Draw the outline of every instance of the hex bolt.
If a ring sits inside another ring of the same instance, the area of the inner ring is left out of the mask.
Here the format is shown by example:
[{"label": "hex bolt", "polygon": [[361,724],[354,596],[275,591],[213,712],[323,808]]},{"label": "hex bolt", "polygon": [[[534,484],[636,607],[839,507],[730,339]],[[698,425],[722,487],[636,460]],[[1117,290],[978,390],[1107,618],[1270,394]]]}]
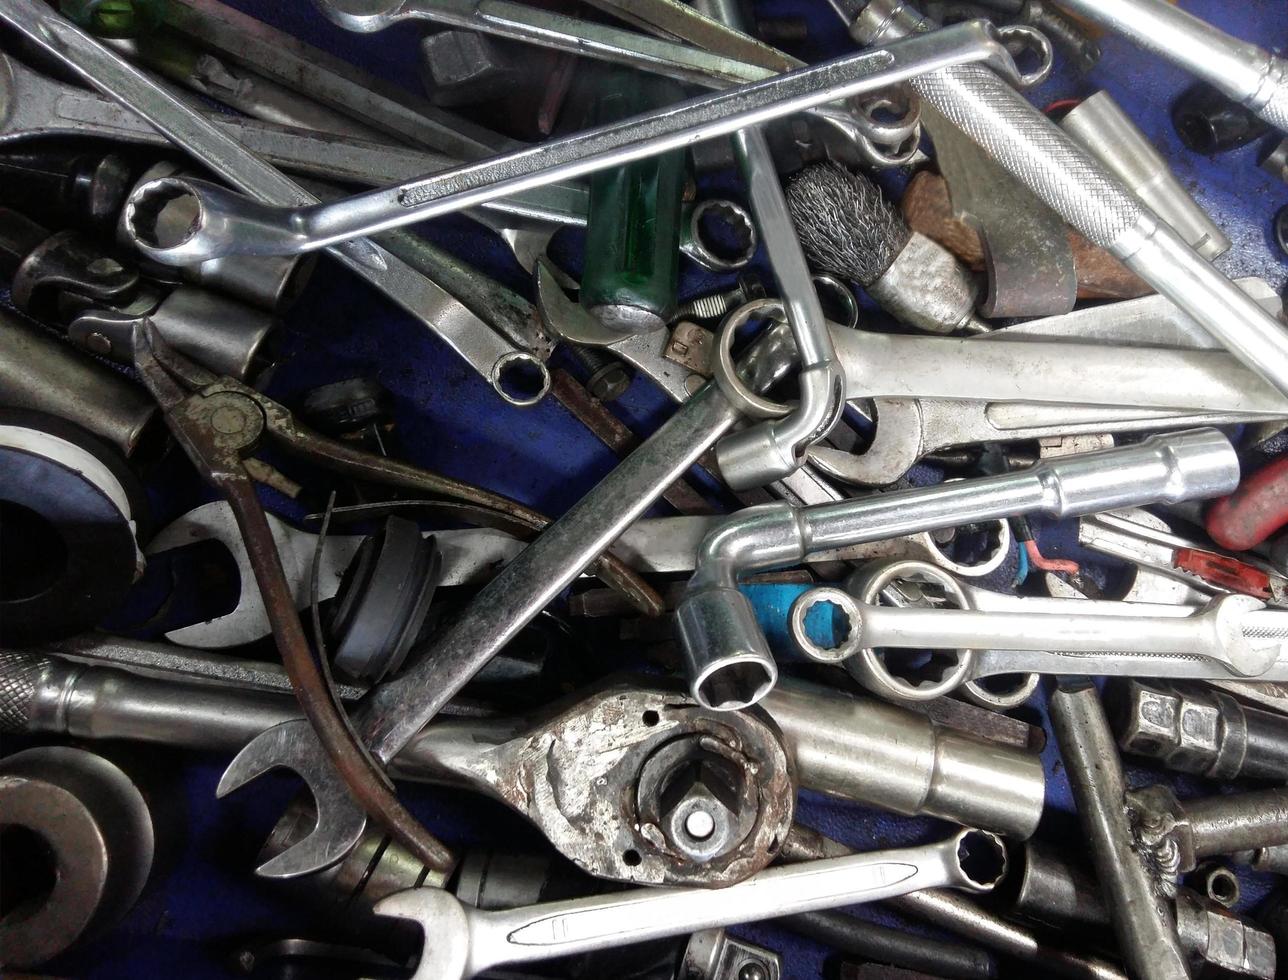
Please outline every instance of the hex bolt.
[{"label": "hex bolt", "polygon": [[1051,720],[1068,773],[1082,826],[1089,840],[1093,862],[1107,902],[1123,956],[1132,973],[1143,980],[1173,980],[1191,975],[1181,948],[1173,914],[1156,890],[1154,879],[1141,856],[1133,847],[1133,835],[1125,804],[1125,784],[1118,753],[1096,688],[1088,681],[1061,681],[1050,698]]},{"label": "hex bolt", "polygon": [[626,392],[634,378],[634,372],[629,366],[615,357],[600,350],[580,345],[568,344],[567,346],[572,356],[588,374],[586,385],[588,391],[601,401],[607,402],[615,400]]},{"label": "hex bolt", "polygon": [[687,319],[705,320],[718,318],[728,312],[756,299],[766,297],[766,288],[759,276],[749,271],[739,275],[737,283],[732,289],[700,296],[679,306],[671,322]]},{"label": "hex bolt", "polygon": [[1160,863],[1170,865],[1173,873],[1192,871],[1204,858],[1288,844],[1288,787],[1216,796],[1180,802],[1168,787],[1152,786],[1127,793],[1139,844],[1155,854]]},{"label": "hex bolt", "polygon": [[1128,753],[1158,760],[1170,769],[1221,779],[1252,778],[1288,782],[1288,718],[1275,713],[1247,706],[1222,691],[1146,684],[1133,679],[1110,685],[1107,704],[1120,747]]}]

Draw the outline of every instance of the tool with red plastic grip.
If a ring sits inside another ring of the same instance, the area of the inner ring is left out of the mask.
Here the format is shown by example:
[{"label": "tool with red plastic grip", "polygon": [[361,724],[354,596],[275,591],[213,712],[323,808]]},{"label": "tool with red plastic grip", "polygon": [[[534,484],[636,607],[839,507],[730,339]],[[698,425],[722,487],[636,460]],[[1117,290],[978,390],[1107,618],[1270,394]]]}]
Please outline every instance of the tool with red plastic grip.
[{"label": "tool with red plastic grip", "polygon": [[1282,458],[1261,469],[1243,481],[1234,493],[1215,502],[1206,513],[1206,529],[1210,537],[1223,548],[1237,551],[1249,549],[1263,542],[1281,528],[1288,524],[1288,458]]}]

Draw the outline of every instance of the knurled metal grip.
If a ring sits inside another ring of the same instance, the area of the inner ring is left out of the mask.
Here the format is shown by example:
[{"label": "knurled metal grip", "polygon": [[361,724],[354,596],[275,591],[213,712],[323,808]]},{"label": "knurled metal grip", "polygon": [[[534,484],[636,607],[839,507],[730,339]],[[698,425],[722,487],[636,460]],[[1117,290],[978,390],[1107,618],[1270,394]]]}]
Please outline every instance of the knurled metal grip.
[{"label": "knurled metal grip", "polygon": [[27,726],[39,679],[48,661],[27,654],[0,650],[0,733],[21,733],[27,731]]},{"label": "knurled metal grip", "polygon": [[1270,98],[1261,109],[1257,110],[1262,119],[1282,132],[1288,133],[1288,59],[1272,56],[1269,63],[1263,88],[1269,87],[1270,91]]}]

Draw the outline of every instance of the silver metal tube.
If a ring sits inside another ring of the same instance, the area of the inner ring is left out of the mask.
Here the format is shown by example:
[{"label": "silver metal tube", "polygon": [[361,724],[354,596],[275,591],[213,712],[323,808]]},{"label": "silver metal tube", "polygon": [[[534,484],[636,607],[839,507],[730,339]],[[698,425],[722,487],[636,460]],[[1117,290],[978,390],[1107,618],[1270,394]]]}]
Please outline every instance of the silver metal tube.
[{"label": "silver metal tube", "polygon": [[1233,37],[1166,0],[1055,0],[1060,6],[1092,22],[1122,35],[1136,44],[1184,69],[1251,110],[1271,125],[1288,133],[1288,60],[1277,57],[1259,46]]},{"label": "silver metal tube", "polygon": [[1193,248],[1206,259],[1211,260],[1227,252],[1231,245],[1230,240],[1179,182],[1162,156],[1108,93],[1101,91],[1093,94],[1067,113],[1060,123],[1061,127],[1126,185],[1138,199],[1169,225]]},{"label": "silver metal tube", "polygon": [[1198,859],[1245,850],[1288,845],[1288,789],[1269,789],[1242,793],[1209,797],[1186,801],[1182,807],[1189,827],[1194,855]]},{"label": "silver metal tube", "polygon": [[7,310],[0,310],[0,403],[10,407],[46,412],[70,420],[115,446],[127,457],[133,452],[156,409],[156,404],[141,388]]},{"label": "silver metal tube", "polygon": [[[922,715],[876,701],[852,699],[825,689],[794,687],[775,693],[764,705],[781,729],[801,786],[909,815],[925,814],[1017,837],[1029,837],[1041,816],[1045,782],[1041,759],[1033,753],[939,728]],[[201,683],[180,675],[141,676],[128,670],[66,660],[42,650],[0,650],[0,732],[64,734],[79,738],[140,741],[211,752],[236,752],[261,732],[301,716],[288,690],[256,689],[243,682]],[[512,737],[520,730],[512,719],[472,719],[443,726],[431,726],[394,758],[390,768],[396,779],[458,784],[482,749]]]},{"label": "silver metal tube", "polygon": [[1122,952],[1134,974],[1145,980],[1174,980],[1191,976],[1188,963],[1180,948],[1174,919],[1132,843],[1133,838],[1125,803],[1125,784],[1117,749],[1096,689],[1088,682],[1060,685],[1050,698],[1051,721],[1061,749],[1082,824],[1091,846],[1091,855],[1110,909]]},{"label": "silver metal tube", "polygon": [[[844,406],[845,377],[833,346],[831,336],[788,206],[768,142],[760,129],[746,129],[733,134],[734,152],[748,188],[749,200],[800,358],[800,399],[793,413],[782,419],[764,421],[722,439],[715,448],[720,473],[733,490],[743,490],[773,482],[802,468],[809,447],[827,435],[839,420]],[[742,29],[741,17],[736,14],[725,26]],[[721,17],[734,12],[722,9]]]},{"label": "silver metal tube", "polygon": [[[1127,980],[1122,970],[1105,960],[1053,946],[1024,927],[980,906],[965,896],[939,889],[925,889],[886,901],[887,906],[962,936],[1021,962],[1035,964],[1036,975],[1070,978],[1074,980]],[[811,829],[794,824],[780,854],[784,861],[803,861],[852,853],[851,849]]]},{"label": "silver metal tube", "polygon": [[[1173,229],[1157,220],[1122,184],[1020,94],[983,66],[963,65],[923,75],[910,80],[917,93],[1092,242],[1106,249],[1197,321],[1209,333],[1282,392],[1288,393],[1288,331],[1189,247]],[[861,42],[882,44],[935,27],[900,0],[870,0],[850,30]],[[1119,9],[1131,6],[1130,0],[1117,0],[1109,6]],[[1098,9],[1099,3],[1086,3],[1088,11]],[[1288,107],[1288,86],[1281,100]]]},{"label": "silver metal tube", "polygon": [[1231,491],[1239,479],[1238,463],[1228,439],[1215,430],[1202,429],[1170,436],[1153,436],[1136,446],[1049,460],[1023,472],[976,480],[966,480],[801,508],[779,503],[748,508],[717,526],[704,540],[698,554],[697,567],[676,610],[679,638],[693,697],[710,708],[733,710],[753,704],[771,690],[776,677],[768,647],[749,600],[736,587],[740,572],[791,565],[818,550],[1034,512],[1068,516],[1150,503],[1216,496]]},{"label": "silver metal tube", "polygon": [[798,684],[783,684],[760,703],[780,729],[801,786],[907,815],[925,814],[1020,838],[1031,837],[1041,816],[1045,797],[1045,775],[1039,755],[936,726],[924,715],[872,699],[852,698],[826,689]]},{"label": "silver metal tube", "polygon": [[[130,198],[136,217],[131,229],[153,259],[180,263],[202,261],[223,254],[289,254],[313,249],[471,207],[499,198],[718,137],[815,106],[893,85],[945,66],[985,61],[1008,73],[1015,68],[993,29],[982,22],[969,22],[872,52],[861,53],[681,103],[644,115],[393,187],[367,192],[329,205],[273,207],[240,198],[214,186],[190,181],[156,181]],[[148,210],[148,198],[168,198],[190,192],[200,200],[199,217],[191,233],[179,241],[151,242],[139,221]],[[21,23],[13,8],[18,0],[1,0],[0,17]],[[65,32],[69,27],[60,21],[55,30]]]}]

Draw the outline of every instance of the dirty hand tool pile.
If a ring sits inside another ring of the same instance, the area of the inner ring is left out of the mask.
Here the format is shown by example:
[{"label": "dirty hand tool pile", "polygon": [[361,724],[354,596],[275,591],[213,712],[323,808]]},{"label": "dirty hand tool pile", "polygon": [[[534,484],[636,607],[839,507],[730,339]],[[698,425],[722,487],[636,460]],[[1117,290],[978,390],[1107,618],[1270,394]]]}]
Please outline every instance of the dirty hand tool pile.
[{"label": "dirty hand tool pile", "polygon": [[[1113,58],[1166,61],[1195,76],[1170,113],[1182,143],[1208,155],[1261,141],[1247,185],[1288,186],[1288,61],[1269,51],[1287,35],[1237,39],[1166,0],[841,0],[770,20],[741,0],[294,0],[271,13],[335,44],[418,62],[424,94],[363,70],[218,0],[0,0],[0,262],[9,287],[0,333],[0,966],[72,975],[379,977],[895,978],[1273,976],[1287,949],[1288,750],[1288,359],[1283,273],[1238,277],[1233,229],[1213,218],[1119,101]],[[196,891],[197,941],[158,953],[177,894]],[[1287,252],[1288,209],[1264,218],[1266,246]],[[567,448],[593,436],[616,464]],[[230,903],[253,917],[216,929]]]}]

